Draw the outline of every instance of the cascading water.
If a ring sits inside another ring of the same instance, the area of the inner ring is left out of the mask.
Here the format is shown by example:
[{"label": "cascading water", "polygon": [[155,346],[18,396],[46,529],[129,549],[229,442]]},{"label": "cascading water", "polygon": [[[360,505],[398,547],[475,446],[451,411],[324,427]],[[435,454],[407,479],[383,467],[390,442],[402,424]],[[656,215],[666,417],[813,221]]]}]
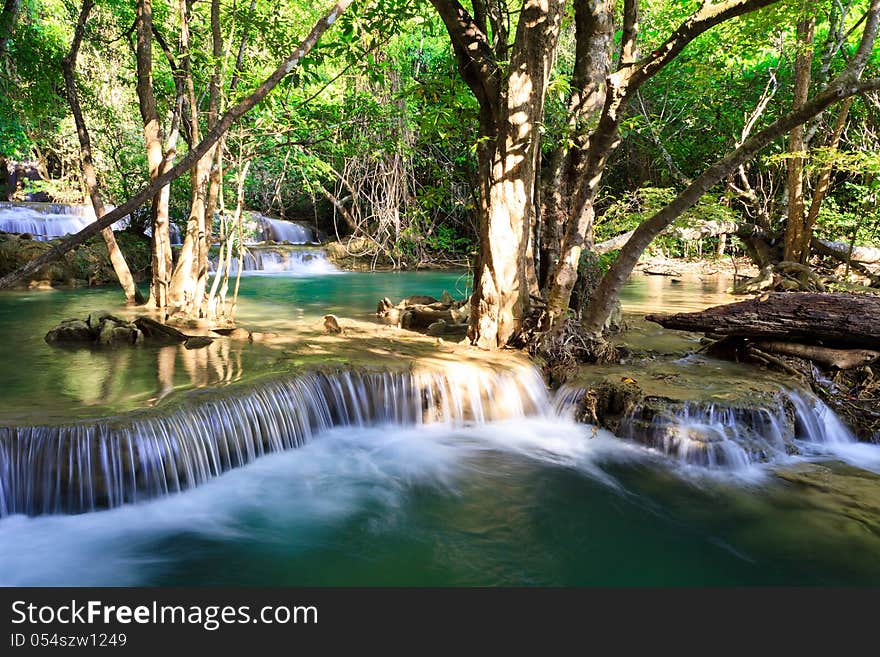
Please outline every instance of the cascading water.
[{"label": "cascading water", "polygon": [[784,403],[776,409],[762,408],[744,408],[689,402],[663,412],[635,412],[626,419],[620,430],[621,436],[645,443],[685,462],[710,468],[739,469],[758,462],[765,462],[785,453],[785,437],[791,434],[790,422],[784,411]]},{"label": "cascading water", "polygon": [[273,218],[254,211],[249,213],[260,229],[265,240],[277,242],[288,242],[294,244],[312,244],[321,242],[320,237],[314,227],[300,222]]},{"label": "cascading water", "polygon": [[[0,231],[19,234],[30,234],[35,240],[45,241],[78,232],[96,220],[93,207],[88,204],[63,204],[28,202],[24,203],[0,202]],[[177,225],[171,224],[169,230],[172,245],[181,243],[181,234]],[[113,230],[123,230],[128,227],[130,219],[126,216],[112,225]],[[152,235],[149,226],[145,231],[146,236]],[[108,205],[107,210],[112,210],[114,206]]]},{"label": "cascading water", "polygon": [[[758,464],[778,462],[792,456],[833,456],[870,469],[880,467],[880,447],[859,443],[851,432],[826,404],[807,391],[783,389],[764,404],[754,402],[742,404],[699,401],[672,402],[649,397],[634,405],[621,419],[616,432],[618,436],[638,442],[687,464],[715,470],[742,470]],[[570,416],[576,414],[584,396],[583,389],[565,388],[557,393],[556,404],[557,413]]]},{"label": "cascading water", "polygon": [[[397,373],[312,373],[260,383],[244,391],[193,392],[174,406],[140,411],[108,419],[48,426],[0,427],[0,515],[78,513],[154,498],[198,486],[228,470],[244,465],[262,455],[299,447],[321,432],[344,426],[417,425],[422,423],[483,424],[505,419],[539,416],[572,420],[584,391],[563,388],[551,399],[535,368],[518,368],[501,372],[465,366],[447,365],[438,370]],[[626,414],[617,431],[618,436],[650,447],[691,465],[733,471],[764,462],[775,462],[793,454],[830,454],[855,459],[878,458],[879,447],[860,444],[826,405],[803,391],[780,391],[779,403],[771,407],[740,407],[710,403],[684,403],[677,407],[645,404]]]},{"label": "cascading water", "polygon": [[[5,203],[0,203],[0,231],[32,235],[35,240],[44,241],[77,232],[95,220],[94,209],[89,205],[69,205],[46,203]],[[117,223],[113,228],[120,228]]]},{"label": "cascading water", "polygon": [[[319,249],[287,249],[279,248],[251,248],[244,254],[243,261],[242,273],[267,273],[308,276],[339,273],[339,269],[329,262],[324,251]],[[238,269],[238,259],[234,258],[232,262],[231,273],[236,273]],[[216,270],[217,264],[215,260],[210,263],[212,271]]]},{"label": "cascading water", "polygon": [[526,369],[497,373],[469,368],[449,368],[442,371],[382,374],[347,372],[332,374],[315,373],[258,385],[242,394],[192,395],[192,403],[166,412],[145,411],[103,420],[60,425],[0,428],[0,515],[76,513],[117,506],[189,489],[265,454],[302,446],[316,434],[336,426],[404,425],[444,422],[452,424],[477,423],[544,413],[550,408],[543,382],[534,370]]}]

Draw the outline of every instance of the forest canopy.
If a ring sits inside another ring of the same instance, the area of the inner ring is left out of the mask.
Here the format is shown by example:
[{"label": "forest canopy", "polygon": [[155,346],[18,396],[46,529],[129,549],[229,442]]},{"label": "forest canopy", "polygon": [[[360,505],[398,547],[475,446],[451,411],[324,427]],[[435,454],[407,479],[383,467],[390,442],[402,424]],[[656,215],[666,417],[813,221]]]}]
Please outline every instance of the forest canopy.
[{"label": "forest canopy", "polygon": [[[879,3],[866,0],[590,1],[380,0],[329,5],[241,0],[121,1],[5,0],[0,28],[0,156],[5,172],[25,161],[40,170],[39,179],[6,195],[39,192],[56,202],[85,203],[97,189],[107,205],[121,205],[192,151],[234,108],[278,73],[269,91],[230,125],[192,169],[131,213],[131,231],[172,225],[193,240],[179,255],[166,245],[154,246],[152,302],[201,313],[207,297],[206,258],[220,242],[248,229],[247,210],[307,220],[360,254],[400,269],[435,264],[470,266],[474,274],[470,340],[484,347],[503,346],[527,330],[530,316],[543,332],[577,315],[591,331],[602,331],[621,283],[645,249],[669,255],[747,253],[761,267],[789,261],[809,265],[816,239],[852,248],[880,246],[878,126],[880,50],[874,46]],[[64,65],[71,67],[96,178],[91,186]],[[597,249],[592,245],[629,236],[629,251]],[[857,263],[870,286],[879,280],[871,269]],[[224,218],[237,213],[243,219],[238,230]],[[193,262],[183,279],[179,257]]]}]

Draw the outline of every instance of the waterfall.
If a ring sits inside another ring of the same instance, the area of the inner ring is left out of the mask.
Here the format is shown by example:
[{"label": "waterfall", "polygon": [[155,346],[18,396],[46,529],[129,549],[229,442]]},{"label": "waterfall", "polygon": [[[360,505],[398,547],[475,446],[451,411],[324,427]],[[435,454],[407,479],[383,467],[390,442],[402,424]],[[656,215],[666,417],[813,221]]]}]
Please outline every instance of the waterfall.
[{"label": "waterfall", "polygon": [[[96,220],[94,210],[90,204],[73,204],[75,205],[30,202],[24,203],[0,202],[0,231],[19,234],[28,233],[36,240],[45,241],[78,232]],[[171,245],[178,245],[182,243],[181,230],[172,222],[169,227]],[[126,216],[112,225],[113,230],[117,231],[127,229],[130,217]],[[151,227],[146,227],[144,234],[151,237]],[[111,205],[106,205],[107,212],[115,208]]]},{"label": "waterfall", "polygon": [[679,407],[656,413],[632,412],[621,427],[621,436],[644,442],[668,455],[674,456],[687,463],[712,468],[737,469],[746,467],[754,463],[767,461],[785,453],[786,437],[791,437],[791,422],[785,411],[785,403],[773,408],[757,408],[726,406],[713,403],[686,402]]},{"label": "waterfall", "polygon": [[[252,247],[244,254],[242,273],[267,273],[309,276],[338,273],[338,269],[328,260],[324,251],[320,249],[287,249],[283,247],[257,248]],[[235,257],[232,262],[231,273],[238,272],[238,261]],[[217,264],[215,258],[210,265],[212,271],[216,270]]]},{"label": "waterfall", "polygon": [[264,240],[278,242],[288,242],[294,244],[320,243],[321,239],[314,227],[301,222],[272,218],[251,210],[250,215],[257,223],[263,234]]},{"label": "waterfall", "polygon": [[[630,407],[621,418],[615,432],[619,436],[645,445],[686,464],[720,470],[735,470],[747,468],[756,464],[778,462],[795,455],[812,456],[834,456],[873,470],[872,463],[880,464],[880,448],[858,442],[851,432],[828,406],[812,394],[803,390],[781,389],[772,397],[761,402],[756,400],[723,402],[701,401],[673,401],[649,396]],[[580,410],[585,391],[577,388],[565,388],[556,394],[556,409],[559,414],[573,416]]]},{"label": "waterfall", "polygon": [[23,514],[80,513],[132,503],[189,489],[268,453],[299,447],[321,432],[337,426],[404,425],[445,422],[455,425],[546,413],[550,407],[543,381],[532,368],[497,373],[472,367],[452,366],[440,370],[399,373],[312,373],[260,383],[244,391],[231,390],[193,393],[173,407],[144,410],[96,421],[40,426],[0,427],[0,515]]},{"label": "waterfall", "polygon": [[36,240],[43,241],[75,233],[96,220],[91,205],[67,205],[44,203],[0,203],[0,230],[10,233],[28,233]]}]

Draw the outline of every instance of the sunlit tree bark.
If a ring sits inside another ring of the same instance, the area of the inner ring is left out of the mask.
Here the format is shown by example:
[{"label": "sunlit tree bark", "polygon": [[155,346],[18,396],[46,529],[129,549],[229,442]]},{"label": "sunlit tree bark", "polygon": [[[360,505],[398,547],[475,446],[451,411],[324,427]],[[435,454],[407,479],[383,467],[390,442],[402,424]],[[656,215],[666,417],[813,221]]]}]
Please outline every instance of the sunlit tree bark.
[{"label": "sunlit tree bark", "polygon": [[554,57],[564,5],[564,0],[526,0],[522,8],[505,71],[500,63],[508,45],[499,8],[494,2],[475,1],[473,18],[457,0],[431,0],[448,31],[461,75],[480,103],[480,134],[478,146],[480,221],[479,231],[480,251],[475,267],[469,338],[473,345],[492,349],[504,346],[519,332],[529,308],[530,292],[536,291],[533,253],[532,228],[536,220],[536,184],[540,138],[547,84]]}]

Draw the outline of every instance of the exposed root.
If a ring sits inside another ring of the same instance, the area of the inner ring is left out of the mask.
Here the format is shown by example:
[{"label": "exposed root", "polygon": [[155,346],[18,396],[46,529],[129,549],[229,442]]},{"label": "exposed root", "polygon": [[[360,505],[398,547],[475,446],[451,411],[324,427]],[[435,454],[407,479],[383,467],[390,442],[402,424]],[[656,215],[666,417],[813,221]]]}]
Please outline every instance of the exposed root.
[{"label": "exposed root", "polygon": [[526,326],[516,342],[516,346],[523,348],[531,355],[540,358],[546,363],[545,370],[551,386],[556,387],[565,383],[578,369],[581,363],[605,363],[618,361],[620,357],[618,349],[603,336],[589,333],[576,318],[568,317],[557,328],[546,331],[539,330],[542,318],[540,313],[536,313],[527,321]]}]

